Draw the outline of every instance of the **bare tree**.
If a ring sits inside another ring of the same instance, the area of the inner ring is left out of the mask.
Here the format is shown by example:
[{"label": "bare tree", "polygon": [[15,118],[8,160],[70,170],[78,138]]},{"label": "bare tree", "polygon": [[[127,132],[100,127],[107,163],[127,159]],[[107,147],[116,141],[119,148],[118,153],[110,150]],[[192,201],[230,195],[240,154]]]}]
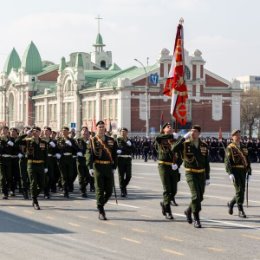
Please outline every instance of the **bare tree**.
[{"label": "bare tree", "polygon": [[253,134],[253,133],[256,129],[259,137],[259,130],[260,110],[260,90],[256,89],[252,89],[243,93],[241,96],[241,126],[242,134],[246,135],[247,133],[251,139]]}]

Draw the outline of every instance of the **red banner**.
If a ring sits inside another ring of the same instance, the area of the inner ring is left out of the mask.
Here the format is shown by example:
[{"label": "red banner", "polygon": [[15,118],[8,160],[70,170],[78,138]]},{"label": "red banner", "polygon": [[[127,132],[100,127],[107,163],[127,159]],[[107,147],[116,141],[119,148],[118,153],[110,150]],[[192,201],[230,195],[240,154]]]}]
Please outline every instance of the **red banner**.
[{"label": "red banner", "polygon": [[181,23],[178,25],[175,42],[173,58],[171,66],[168,77],[166,81],[163,93],[168,96],[172,96],[171,111],[172,115],[175,117],[176,121],[180,123],[181,125],[185,125],[187,120],[187,109],[186,102],[188,98],[188,94],[184,76],[185,76],[184,52],[183,41],[183,27]]}]

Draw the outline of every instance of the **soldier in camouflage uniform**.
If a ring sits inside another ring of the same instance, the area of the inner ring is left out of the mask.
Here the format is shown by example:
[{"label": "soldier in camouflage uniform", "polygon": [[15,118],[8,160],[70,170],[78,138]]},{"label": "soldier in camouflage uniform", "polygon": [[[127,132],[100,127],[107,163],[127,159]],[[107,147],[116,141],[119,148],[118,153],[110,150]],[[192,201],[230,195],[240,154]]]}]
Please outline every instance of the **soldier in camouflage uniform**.
[{"label": "soldier in camouflage uniform", "polygon": [[[209,161],[208,156],[209,153],[207,144],[200,139],[199,136],[202,128],[198,125],[194,125],[190,131],[181,139],[177,141],[174,147],[174,152],[178,151],[182,154],[182,158],[184,163],[186,178],[188,184],[191,192],[191,202],[185,213],[187,220],[187,222],[191,224],[193,220],[192,217],[192,212],[194,217],[194,228],[201,228],[201,226],[199,214],[201,210],[201,202],[203,201],[203,197],[205,189],[205,185],[209,185],[210,171]],[[186,140],[185,138],[190,138]]]},{"label": "soldier in camouflage uniform", "polygon": [[105,134],[105,125],[104,121],[98,121],[96,125],[97,127],[97,131],[95,136],[90,138],[90,142],[87,147],[87,152],[86,157],[90,175],[94,175],[96,192],[97,206],[99,213],[99,220],[107,220],[106,216],[104,206],[110,198],[112,194],[114,183],[114,173],[117,166],[117,145],[114,139],[106,135]]},{"label": "soldier in camouflage uniform", "polygon": [[117,138],[118,151],[117,149],[118,159],[118,170],[119,182],[121,193],[121,197],[126,197],[127,195],[127,186],[129,183],[131,179],[132,175],[132,154],[133,148],[132,143],[128,137],[128,129],[123,127],[120,131],[120,135],[122,135]]},{"label": "soldier in camouflage uniform", "polygon": [[170,123],[165,123],[162,128],[161,134],[156,137],[156,143],[155,143],[158,154],[158,167],[161,180],[163,187],[163,202],[160,203],[162,210],[162,214],[168,219],[173,219],[171,208],[170,204],[172,200],[175,202],[175,196],[177,192],[177,184],[179,180],[179,171],[178,169],[182,163],[182,161],[180,157],[177,153],[173,152],[172,148],[175,141],[172,128]]},{"label": "soldier in camouflage uniform", "polygon": [[248,157],[248,151],[246,145],[241,144],[241,139],[240,130],[236,129],[233,130],[231,135],[233,141],[227,146],[227,150],[226,154],[225,161],[226,170],[229,175],[230,179],[234,185],[236,194],[230,202],[228,202],[228,210],[229,214],[233,215],[233,208],[236,203],[238,207],[239,213],[239,217],[246,218],[246,215],[243,208],[246,179],[248,177],[248,182],[251,174],[251,170],[250,161]]}]

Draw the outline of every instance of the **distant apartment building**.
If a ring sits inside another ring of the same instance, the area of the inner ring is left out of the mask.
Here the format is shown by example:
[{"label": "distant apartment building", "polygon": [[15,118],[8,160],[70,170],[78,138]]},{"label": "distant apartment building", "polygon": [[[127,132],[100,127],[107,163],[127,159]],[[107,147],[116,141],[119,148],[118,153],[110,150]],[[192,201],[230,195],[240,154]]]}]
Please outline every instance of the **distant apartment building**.
[{"label": "distant apartment building", "polygon": [[260,90],[260,76],[247,75],[245,76],[240,76],[236,78],[236,80],[240,81],[240,87],[245,91],[252,90],[250,89],[255,89]]}]

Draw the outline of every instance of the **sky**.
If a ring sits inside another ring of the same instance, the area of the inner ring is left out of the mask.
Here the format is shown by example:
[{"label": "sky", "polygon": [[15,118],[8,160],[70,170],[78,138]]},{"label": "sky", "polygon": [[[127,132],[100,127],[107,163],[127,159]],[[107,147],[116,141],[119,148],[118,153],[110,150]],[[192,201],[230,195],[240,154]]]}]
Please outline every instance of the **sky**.
[{"label": "sky", "polygon": [[1,7],[0,26],[0,68],[2,72],[6,58],[14,46],[21,59],[25,50],[32,40],[35,43],[40,53],[42,60],[47,60],[58,63],[63,55],[68,61],[70,52],[92,52],[98,30],[97,16],[102,17],[100,24],[100,31],[105,45],[105,51],[112,51],[113,61],[123,69],[134,65],[141,66],[134,61],[135,57],[146,65],[147,57],[150,65],[154,64],[158,58],[161,50],[166,47],[172,54],[177,25],[180,18],[184,17],[184,47],[192,55],[196,49],[200,50],[206,63],[205,68],[230,81],[238,76],[251,75],[260,75],[260,35],[259,31],[260,19],[260,1],[256,0],[131,0],[46,0],[42,1],[36,0],[0,0]]}]

